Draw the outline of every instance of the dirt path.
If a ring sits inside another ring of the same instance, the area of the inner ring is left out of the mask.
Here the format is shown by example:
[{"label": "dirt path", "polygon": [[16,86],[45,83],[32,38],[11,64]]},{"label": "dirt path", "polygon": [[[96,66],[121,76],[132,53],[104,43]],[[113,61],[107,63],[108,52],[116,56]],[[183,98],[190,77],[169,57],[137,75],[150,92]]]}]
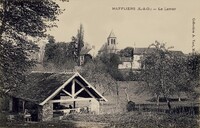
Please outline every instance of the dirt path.
[{"label": "dirt path", "polygon": [[104,128],[109,126],[109,124],[107,123],[95,122],[91,122],[77,121],[68,120],[68,121],[65,120],[64,122],[69,122],[74,124],[76,126],[74,127],[81,128]]}]

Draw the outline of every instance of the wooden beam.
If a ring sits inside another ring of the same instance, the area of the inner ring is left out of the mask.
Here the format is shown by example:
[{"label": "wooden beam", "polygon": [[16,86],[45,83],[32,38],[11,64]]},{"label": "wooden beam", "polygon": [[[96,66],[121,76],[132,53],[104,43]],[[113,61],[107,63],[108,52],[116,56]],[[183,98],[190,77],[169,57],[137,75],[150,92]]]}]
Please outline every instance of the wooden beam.
[{"label": "wooden beam", "polygon": [[85,89],[85,90],[91,97],[95,98],[85,86],[77,80],[75,78],[75,82],[77,82],[81,87]]},{"label": "wooden beam", "polygon": [[90,86],[90,82],[89,84],[78,72],[78,75],[85,83],[89,85],[88,87],[93,89],[101,98],[102,96],[102,100],[103,98],[107,103],[108,100],[103,96],[91,85]]},{"label": "wooden beam", "polygon": [[71,97],[73,96],[68,92],[66,90],[62,89],[62,91]]},{"label": "wooden beam", "polygon": [[48,101],[51,99],[60,92],[61,88],[62,89],[68,84],[77,76],[79,76],[79,73],[78,72],[76,73],[70,78],[62,85],[52,94],[42,102],[38,105],[43,105]]},{"label": "wooden beam", "polygon": [[75,97],[76,96],[84,90],[86,89],[82,88],[80,90],[75,93]]},{"label": "wooden beam", "polygon": [[71,89],[72,94],[72,98],[76,97],[75,96],[75,82],[73,78],[72,83],[72,89],[71,87],[72,91]]},{"label": "wooden beam", "polygon": [[67,102],[80,101],[88,101],[93,99],[95,98],[78,98],[76,99],[66,99],[54,100],[50,100],[51,103],[63,103]]}]

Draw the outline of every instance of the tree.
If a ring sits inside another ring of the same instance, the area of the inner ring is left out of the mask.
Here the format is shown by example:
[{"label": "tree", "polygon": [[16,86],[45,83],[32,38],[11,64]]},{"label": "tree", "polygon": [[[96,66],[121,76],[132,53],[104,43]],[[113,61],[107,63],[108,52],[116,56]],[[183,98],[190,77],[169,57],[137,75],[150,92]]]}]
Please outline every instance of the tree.
[{"label": "tree", "polygon": [[83,66],[83,68],[81,72],[81,75],[83,75],[85,79],[94,84],[94,87],[99,88],[99,89],[103,96],[104,95],[108,92],[110,93],[112,92],[116,92],[118,88],[116,80],[112,78],[112,76],[107,72],[106,68],[107,68],[105,64],[103,63],[102,62],[99,58],[97,58],[93,61],[91,61],[87,63]]},{"label": "tree", "polygon": [[200,84],[200,75],[199,77],[200,73],[200,54],[190,54],[187,59],[187,68],[189,76],[189,81],[188,85],[190,85],[189,88],[190,89],[187,89],[189,93],[191,93],[194,95],[190,95],[194,98],[196,98],[200,95],[198,90],[197,89],[199,88]]},{"label": "tree", "polygon": [[121,50],[120,52],[120,56],[125,57],[133,57],[134,52],[133,54],[134,50],[134,48],[130,47],[126,47],[126,48]]},{"label": "tree", "polygon": [[72,41],[70,43],[69,48],[71,55],[72,56],[74,61],[77,63],[78,63],[79,57],[79,55],[77,49],[78,49],[77,38],[73,36],[72,37]]},{"label": "tree", "polygon": [[69,43],[64,42],[52,43],[50,43],[46,44],[44,57],[44,61],[43,63],[46,70],[55,71],[63,71],[71,69],[74,69],[74,67],[76,64],[76,59],[77,57],[75,53],[75,45],[73,41]]},{"label": "tree", "polygon": [[[81,23],[79,30],[78,28],[77,38],[76,36],[77,41],[76,39],[77,43],[77,50],[76,50],[78,58],[80,56],[80,53],[83,46],[84,48],[84,31],[83,26]],[[80,63],[78,61],[80,60],[78,59],[77,62]]]},{"label": "tree", "polygon": [[124,80],[123,77],[123,76],[119,70],[118,69],[118,65],[120,64],[120,60],[119,55],[112,53],[105,53],[100,56],[100,60],[106,65],[106,69],[109,74],[116,80]]},{"label": "tree", "polygon": [[187,91],[183,89],[187,88],[189,74],[187,72],[187,67],[186,58],[184,54],[180,54],[180,55],[175,52],[169,51],[165,46],[165,44],[162,44],[158,42],[154,42],[156,43],[150,45],[149,48],[152,47],[156,48],[152,51],[148,53],[148,49],[145,54],[144,54],[141,62],[143,63],[144,67],[142,68],[141,75],[141,79],[145,81],[146,83],[144,86],[143,91],[149,92],[150,94],[158,96],[157,97],[157,104],[159,104],[159,97],[161,96],[165,97],[168,102],[170,103],[169,99],[169,96],[172,96],[176,94],[179,95],[179,92]]},{"label": "tree", "polygon": [[28,69],[34,65],[34,61],[31,60],[29,56],[32,53],[38,50],[38,46],[34,43],[47,35],[44,33],[48,30],[46,29],[56,26],[54,21],[56,21],[58,16],[62,11],[58,5],[52,0],[12,0],[0,0],[0,23],[1,21],[0,30],[0,85],[0,90],[14,87],[20,83],[23,82],[25,73],[29,70]]},{"label": "tree", "polygon": [[55,43],[55,38],[53,36],[49,35],[48,38],[48,43],[52,44]]}]

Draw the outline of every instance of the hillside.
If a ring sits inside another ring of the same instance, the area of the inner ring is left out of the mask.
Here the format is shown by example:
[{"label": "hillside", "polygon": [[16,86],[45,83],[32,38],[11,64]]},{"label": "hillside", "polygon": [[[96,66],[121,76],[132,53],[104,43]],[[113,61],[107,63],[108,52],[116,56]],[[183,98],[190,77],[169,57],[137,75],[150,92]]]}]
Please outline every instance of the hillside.
[{"label": "hillside", "polygon": [[127,97],[125,92],[125,88],[127,90],[127,94],[128,94],[130,100],[138,104],[139,103],[146,103],[150,102],[146,100],[149,100],[151,97],[149,95],[145,94],[138,95],[135,93],[137,90],[140,85],[141,87],[142,82],[132,81],[125,82],[120,81],[118,82],[119,90],[118,88],[119,92],[118,96],[117,93],[109,94],[105,95],[105,96],[108,100],[108,102],[104,103],[102,103],[102,105],[101,109],[102,113],[119,113],[124,112],[126,111]]}]

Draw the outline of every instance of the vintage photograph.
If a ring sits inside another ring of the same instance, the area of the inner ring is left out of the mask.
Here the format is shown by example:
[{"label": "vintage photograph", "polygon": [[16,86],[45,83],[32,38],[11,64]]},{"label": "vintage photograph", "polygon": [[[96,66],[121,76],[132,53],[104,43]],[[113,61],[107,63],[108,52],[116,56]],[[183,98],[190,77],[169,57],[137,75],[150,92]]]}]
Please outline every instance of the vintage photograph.
[{"label": "vintage photograph", "polygon": [[200,0],[185,1],[181,0],[142,0],[0,0],[0,128],[73,128],[200,128],[200,122],[200,12]]}]

